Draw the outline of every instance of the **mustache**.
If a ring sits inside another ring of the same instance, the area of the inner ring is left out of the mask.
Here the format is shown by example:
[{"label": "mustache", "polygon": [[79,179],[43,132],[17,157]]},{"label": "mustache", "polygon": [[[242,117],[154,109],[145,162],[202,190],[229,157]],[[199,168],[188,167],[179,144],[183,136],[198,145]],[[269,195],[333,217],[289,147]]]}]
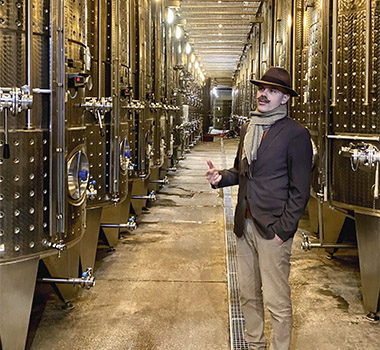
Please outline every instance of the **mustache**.
[{"label": "mustache", "polygon": [[256,99],[260,102],[264,102],[268,103],[271,101],[265,96],[261,96]]}]

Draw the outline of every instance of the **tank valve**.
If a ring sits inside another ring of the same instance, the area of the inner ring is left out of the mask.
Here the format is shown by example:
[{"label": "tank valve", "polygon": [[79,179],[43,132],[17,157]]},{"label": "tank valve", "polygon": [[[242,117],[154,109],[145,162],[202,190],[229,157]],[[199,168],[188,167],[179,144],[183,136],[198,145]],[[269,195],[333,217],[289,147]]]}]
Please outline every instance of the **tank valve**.
[{"label": "tank valve", "polygon": [[87,197],[90,199],[95,199],[97,195],[97,190],[95,188],[96,181],[94,180],[90,182],[89,181],[89,185],[87,191]]},{"label": "tank valve", "polygon": [[137,224],[135,220],[135,217],[133,216],[132,215],[129,219],[127,224],[129,229],[133,230],[137,229]]},{"label": "tank valve", "polygon": [[302,232],[303,240],[301,244],[301,248],[304,250],[311,250],[311,245],[309,239],[309,237],[304,233],[306,232]]},{"label": "tank valve", "polygon": [[0,88],[0,112],[4,111],[4,142],[3,159],[10,159],[10,151],[8,139],[8,111],[14,116],[20,113],[24,110],[31,109],[33,102],[33,97],[30,93],[28,86],[23,86],[21,89],[17,88]]},{"label": "tank valve", "polygon": [[156,196],[154,191],[153,190],[150,194],[149,192],[148,200],[155,201],[156,201]]},{"label": "tank valve", "polygon": [[380,152],[378,148],[374,145],[369,143],[362,142],[357,144],[351,143],[347,146],[342,146],[339,152],[340,155],[351,158],[350,159],[352,171],[357,171],[359,167],[372,169],[375,168],[375,175],[374,184],[372,188],[374,200],[379,198],[379,175],[380,171],[379,167],[380,159]]},{"label": "tank valve", "polygon": [[120,202],[120,198],[118,194],[114,194],[113,196],[112,194],[111,202],[114,203],[114,204],[116,207],[119,202]]},{"label": "tank valve", "polygon": [[61,241],[55,242],[48,241],[47,239],[43,239],[42,242],[42,244],[43,246],[55,249],[59,250],[58,251],[58,256],[60,259],[61,255],[61,252],[65,250],[67,248],[66,244]]},{"label": "tank valve", "polygon": [[104,115],[108,112],[112,111],[113,105],[111,96],[106,98],[104,97],[100,98],[90,97],[86,97],[84,103],[81,104],[81,107],[83,107],[92,114],[93,114],[99,125],[100,133],[101,136],[104,137],[105,133],[103,125]]},{"label": "tank valve", "polygon": [[92,268],[87,268],[87,270],[86,271],[82,273],[82,277],[80,283],[81,287],[87,289],[89,289],[95,286],[95,277],[94,277]]}]

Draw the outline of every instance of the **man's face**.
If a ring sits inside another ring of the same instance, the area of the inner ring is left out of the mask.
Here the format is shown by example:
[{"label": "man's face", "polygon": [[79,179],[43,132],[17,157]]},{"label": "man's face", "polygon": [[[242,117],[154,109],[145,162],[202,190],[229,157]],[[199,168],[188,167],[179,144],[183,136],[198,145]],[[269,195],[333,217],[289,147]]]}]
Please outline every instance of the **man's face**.
[{"label": "man's face", "polygon": [[276,108],[282,104],[286,104],[290,97],[290,95],[286,94],[275,88],[273,86],[259,85],[258,90],[256,95],[257,103],[257,107],[258,111],[262,113],[270,111]]}]

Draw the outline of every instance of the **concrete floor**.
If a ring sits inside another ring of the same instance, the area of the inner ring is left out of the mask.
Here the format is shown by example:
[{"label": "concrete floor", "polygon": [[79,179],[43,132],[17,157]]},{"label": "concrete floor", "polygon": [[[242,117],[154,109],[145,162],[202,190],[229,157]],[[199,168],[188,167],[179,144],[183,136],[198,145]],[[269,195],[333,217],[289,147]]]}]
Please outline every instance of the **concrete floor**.
[{"label": "concrete floor", "polygon": [[[226,256],[222,191],[212,190],[205,179],[206,160],[211,159],[218,168],[223,160],[220,141],[198,144],[178,167],[178,171],[169,177],[170,183],[159,192],[158,199],[139,219],[138,229],[126,234],[116,247],[116,252],[99,251],[95,273],[97,280],[96,286],[90,291],[80,291],[73,310],[62,310],[61,304],[53,294],[42,289],[37,291],[32,317],[27,348],[33,350],[119,349],[142,350],[199,350],[230,350],[228,302],[228,289],[226,273]],[[380,324],[370,324],[364,317],[365,313],[362,306],[357,252],[353,250],[339,251],[334,260],[327,260],[325,251],[315,250],[306,253],[300,249],[301,236],[297,233],[293,247],[291,281],[294,312],[294,330],[292,348],[298,350],[341,349],[380,350]],[[225,140],[226,163],[232,166],[237,144],[237,140]],[[308,223],[306,216],[300,226],[307,229]],[[233,188],[232,195],[236,201],[237,188]],[[270,338],[269,321],[265,331]]]}]

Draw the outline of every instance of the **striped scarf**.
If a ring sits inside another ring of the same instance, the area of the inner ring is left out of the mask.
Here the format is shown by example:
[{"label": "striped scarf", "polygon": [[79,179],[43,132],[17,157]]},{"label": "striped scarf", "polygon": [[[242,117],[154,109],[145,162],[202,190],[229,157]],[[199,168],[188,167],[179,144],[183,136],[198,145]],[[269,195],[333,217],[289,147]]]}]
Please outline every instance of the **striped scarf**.
[{"label": "striped scarf", "polygon": [[256,110],[250,113],[250,120],[245,137],[243,143],[242,155],[241,158],[242,162],[241,173],[247,175],[251,178],[251,172],[250,170],[252,162],[257,159],[257,151],[259,147],[265,130],[267,130],[277,121],[287,116],[287,106],[285,103],[270,111],[262,113]]}]

